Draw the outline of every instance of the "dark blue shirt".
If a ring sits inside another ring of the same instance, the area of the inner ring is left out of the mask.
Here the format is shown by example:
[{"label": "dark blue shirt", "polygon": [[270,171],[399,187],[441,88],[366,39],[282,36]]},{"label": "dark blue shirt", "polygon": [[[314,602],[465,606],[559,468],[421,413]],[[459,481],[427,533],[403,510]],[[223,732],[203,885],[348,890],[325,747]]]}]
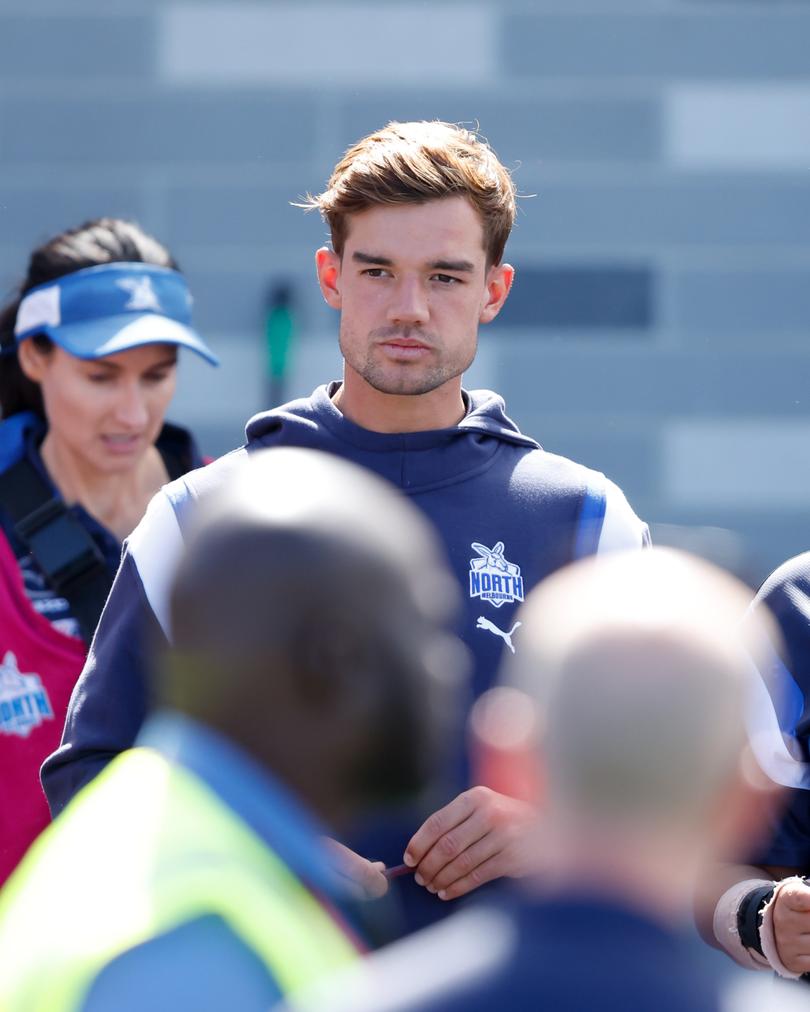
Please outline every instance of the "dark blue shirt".
[{"label": "dark blue shirt", "polygon": [[318,991],[301,1012],[477,1012],[591,1012],[719,1012],[724,976],[718,965],[706,960],[698,937],[678,932],[637,911],[595,898],[570,895],[534,900],[523,897],[466,911],[376,955],[365,965],[344,975],[331,989],[331,996]]},{"label": "dark blue shirt", "polygon": [[810,551],[787,561],[766,580],[756,597],[752,609],[753,614],[765,606],[776,619],[782,638],[782,643],[773,644],[769,655],[760,664],[754,686],[755,698],[751,716],[752,744],[760,764],[773,781],[788,788],[785,811],[773,828],[772,836],[764,850],[754,858],[755,863],[795,868],[804,874],[810,873]]}]

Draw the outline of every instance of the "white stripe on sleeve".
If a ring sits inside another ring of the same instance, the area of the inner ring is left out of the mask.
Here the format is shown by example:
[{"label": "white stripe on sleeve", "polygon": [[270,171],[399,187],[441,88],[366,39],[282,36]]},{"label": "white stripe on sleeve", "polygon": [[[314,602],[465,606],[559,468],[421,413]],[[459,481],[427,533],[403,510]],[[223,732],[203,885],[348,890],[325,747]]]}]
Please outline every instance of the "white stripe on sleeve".
[{"label": "white stripe on sleeve", "polygon": [[620,488],[609,479],[605,479],[605,490],[606,502],[604,519],[597,549],[597,554],[612,551],[638,549],[643,547],[647,534],[646,525],[637,517]]},{"label": "white stripe on sleeve", "polygon": [[751,673],[747,713],[748,736],[752,750],[761,768],[774,783],[791,788],[810,789],[810,765],[791,754],[787,747],[772,699],[758,669],[752,660],[750,667]]},{"label": "white stripe on sleeve", "polygon": [[184,545],[182,534],[172,504],[162,489],[151,500],[143,518],[127,540],[126,547],[135,564],[150,605],[167,638],[171,639],[169,616],[169,591]]}]

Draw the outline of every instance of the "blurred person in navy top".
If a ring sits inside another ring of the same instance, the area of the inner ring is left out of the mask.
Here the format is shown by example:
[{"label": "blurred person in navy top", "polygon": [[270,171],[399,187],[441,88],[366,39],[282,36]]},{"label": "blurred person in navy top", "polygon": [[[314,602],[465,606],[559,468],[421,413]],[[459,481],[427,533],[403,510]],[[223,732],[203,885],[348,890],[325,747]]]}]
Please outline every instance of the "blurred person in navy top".
[{"label": "blurred person in navy top", "polygon": [[[765,641],[765,619],[739,628],[751,594],[735,579],[706,563],[676,551],[655,550],[579,562],[554,575],[533,592],[520,615],[529,627],[521,651],[506,667],[502,684],[478,701],[471,719],[483,781],[536,803],[540,814],[531,834],[535,871],[504,900],[484,902],[389,948],[294,1007],[325,1012],[488,1012],[495,1008],[568,1012],[595,1009],[617,1012],[710,1012],[751,1007],[752,994],[745,984],[718,971],[691,928],[694,883],[709,858],[747,841],[759,817],[764,781],[750,780],[744,716],[749,649],[760,654]],[[757,1008],[792,1008],[777,981],[754,979]]]},{"label": "blurred person in navy top", "polygon": [[810,553],[803,553],[780,566],[761,586],[747,619],[755,622],[763,612],[774,616],[780,634],[769,646],[768,652],[752,666],[753,698],[749,713],[750,742],[760,765],[774,783],[785,789],[786,807],[772,815],[763,825],[764,844],[748,855],[750,863],[717,868],[704,885],[702,930],[708,941],[726,950],[736,961],[752,969],[775,971],[784,978],[810,980],[810,887],[804,877],[810,875]]}]

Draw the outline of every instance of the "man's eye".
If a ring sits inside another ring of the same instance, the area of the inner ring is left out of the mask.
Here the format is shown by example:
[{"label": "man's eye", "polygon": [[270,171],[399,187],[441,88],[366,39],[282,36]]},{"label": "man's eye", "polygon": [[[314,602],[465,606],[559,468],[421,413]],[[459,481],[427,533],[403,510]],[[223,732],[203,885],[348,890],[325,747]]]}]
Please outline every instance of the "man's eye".
[{"label": "man's eye", "polygon": [[363,272],[366,276],[374,278],[379,278],[384,276],[388,273],[385,269],[381,268],[369,268]]},{"label": "man's eye", "polygon": [[437,281],[443,284],[452,284],[461,283],[459,278],[452,276],[444,274],[436,274],[432,276],[432,279]]},{"label": "man's eye", "polygon": [[110,382],[113,378],[111,374],[106,372],[102,373],[92,373],[88,374],[88,378],[91,383],[98,384],[102,384]]}]

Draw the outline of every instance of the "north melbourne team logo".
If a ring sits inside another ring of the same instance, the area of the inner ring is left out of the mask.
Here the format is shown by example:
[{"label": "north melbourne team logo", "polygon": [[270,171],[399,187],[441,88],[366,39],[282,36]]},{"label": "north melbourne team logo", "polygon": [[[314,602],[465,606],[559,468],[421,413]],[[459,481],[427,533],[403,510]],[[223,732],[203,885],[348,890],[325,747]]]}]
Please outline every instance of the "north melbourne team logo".
[{"label": "north melbourne team logo", "polygon": [[472,547],[479,557],[470,560],[469,587],[471,597],[479,597],[499,609],[503,604],[524,600],[524,587],[519,566],[506,560],[504,556],[504,543],[500,541],[491,549],[479,543],[472,543]]},{"label": "north melbourne team logo", "polygon": [[137,311],[153,311],[162,312],[161,304],[148,276],[140,277],[125,278],[115,282],[119,287],[130,293],[130,296],[123,309]]},{"label": "north melbourne team logo", "polygon": [[15,654],[7,651],[0,666],[0,733],[26,738],[32,730],[48,719],[53,719],[54,715],[48,696],[38,675],[32,673],[24,674],[20,672]]}]

